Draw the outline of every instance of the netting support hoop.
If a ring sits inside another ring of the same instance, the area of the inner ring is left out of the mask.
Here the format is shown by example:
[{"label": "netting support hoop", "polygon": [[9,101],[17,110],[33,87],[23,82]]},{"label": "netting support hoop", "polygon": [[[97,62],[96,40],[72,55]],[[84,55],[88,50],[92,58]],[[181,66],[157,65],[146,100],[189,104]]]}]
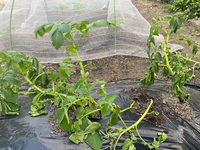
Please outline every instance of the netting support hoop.
[{"label": "netting support hoop", "polygon": [[[115,4],[115,0],[113,0],[114,12],[114,24],[116,25],[116,11]],[[114,30],[114,32],[115,36],[114,34],[115,38],[115,53],[117,49],[116,45],[117,43],[116,36],[116,29],[117,27],[115,25]]]},{"label": "netting support hoop", "polygon": [[10,13],[10,20],[9,29],[9,33],[10,47],[11,52],[12,50],[12,44],[11,31],[12,20],[12,16],[13,8],[15,0],[13,0]]}]

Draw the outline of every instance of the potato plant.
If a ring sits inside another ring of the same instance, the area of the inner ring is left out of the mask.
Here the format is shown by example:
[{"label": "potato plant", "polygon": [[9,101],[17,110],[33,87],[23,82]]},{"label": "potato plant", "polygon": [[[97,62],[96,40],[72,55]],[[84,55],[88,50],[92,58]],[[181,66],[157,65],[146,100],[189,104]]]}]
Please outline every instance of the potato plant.
[{"label": "potato plant", "polygon": [[[184,21],[184,18],[182,18],[180,13],[177,13],[173,15],[169,15],[165,16],[166,19],[159,17],[158,17],[157,21],[154,17],[152,20],[153,24],[150,29],[150,33],[149,37],[147,41],[148,49],[147,47],[147,51],[150,61],[149,59],[150,65],[149,70],[146,74],[145,72],[145,77],[140,80],[140,84],[144,84],[143,85],[147,84],[149,85],[154,84],[155,76],[155,74],[159,72],[160,66],[162,69],[162,76],[164,77],[171,76],[171,91],[176,93],[177,97],[181,98],[182,100],[187,99],[189,98],[189,94],[187,94],[183,92],[183,88],[184,84],[191,80],[194,76],[195,78],[194,72],[195,66],[200,63],[200,62],[194,60],[195,57],[199,57],[200,56],[196,56],[198,49],[197,45],[190,39],[183,36],[184,37],[177,37],[172,39],[171,40],[170,35],[176,32],[181,26]],[[189,46],[193,47],[192,48],[190,57],[185,51],[181,52],[182,51],[176,51],[168,47],[168,42],[172,42],[176,40],[185,40]],[[164,31],[166,35],[166,38],[157,45],[155,43],[155,36],[159,36],[159,34],[160,30]],[[189,68],[187,64],[188,62],[192,62],[193,63],[193,67]],[[163,28],[160,24],[166,24],[168,25],[168,29]],[[153,52],[151,51],[152,47],[152,43],[155,47],[155,48]],[[163,59],[160,52],[161,51],[163,51],[164,55]],[[192,71],[191,75],[190,76],[189,72]]]},{"label": "potato plant", "polygon": [[[60,63],[59,73],[45,71],[42,66],[36,58],[32,56],[27,56],[19,52],[13,52],[13,54],[20,58],[16,60],[18,66],[7,65],[9,66],[17,71],[17,73],[25,79],[27,83],[33,87],[32,93],[37,93],[33,99],[31,109],[29,113],[33,116],[37,116],[48,113],[48,111],[44,109],[45,103],[50,102],[56,106],[58,106],[58,110],[56,112],[57,121],[62,129],[73,134],[68,138],[76,144],[78,144],[84,141],[92,148],[95,150],[100,150],[103,143],[103,138],[106,138],[110,140],[110,149],[115,149],[119,139],[123,134],[127,132],[130,134],[130,138],[126,139],[122,147],[123,150],[127,149],[132,150],[136,149],[133,142],[137,140],[133,133],[136,131],[138,135],[147,146],[151,149],[158,149],[160,143],[164,142],[167,138],[167,135],[163,133],[158,133],[158,142],[154,137],[154,142],[151,144],[146,143],[139,134],[137,127],[138,125],[147,114],[154,100],[152,100],[144,114],[142,114],[139,120],[131,126],[127,127],[120,114],[128,110],[133,109],[134,102],[127,108],[122,110],[113,103],[118,95],[107,95],[105,88],[107,82],[97,80],[92,83],[87,83],[88,72],[86,72],[78,54],[78,45],[85,34],[94,26],[103,27],[108,27],[111,31],[115,25],[105,20],[100,20],[90,23],[87,21],[82,21],[71,25],[71,19],[68,19],[62,22],[55,22],[51,24],[43,24],[38,26],[35,30],[35,37],[39,36],[43,37],[46,33],[50,32],[51,40],[54,47],[57,51],[62,46],[65,40],[69,41],[70,45],[67,46],[66,51],[69,56],[73,53],[77,55],[77,60],[73,60],[68,57]],[[105,133],[99,129],[101,124],[97,122],[91,122],[88,116],[100,110],[102,118],[110,114],[111,116],[107,123],[108,127]],[[65,81],[74,71],[72,67],[74,61],[79,62],[81,75],[79,80],[76,83],[70,84]],[[96,91],[101,97],[97,102],[92,98],[90,94],[93,88],[98,85],[101,87]],[[68,115],[68,109],[73,108],[76,112],[76,121],[72,123]],[[113,126],[117,125],[119,120],[125,125],[120,128]],[[45,99],[41,99],[42,96],[52,96]],[[75,37],[78,36],[79,40],[75,43]],[[92,63],[88,63],[88,67],[92,67]],[[92,108],[94,104],[98,108],[96,109]],[[2,53],[5,57],[8,54]],[[2,88],[7,88],[4,84]],[[32,62],[28,61],[30,58]],[[6,58],[4,61],[7,63]]]},{"label": "potato plant", "polygon": [[[18,93],[19,87],[22,87],[20,86],[27,83],[21,83],[21,82],[18,78],[19,76],[23,76],[31,81],[36,85],[38,85],[44,88],[49,84],[49,82],[42,66],[36,58],[32,56],[24,55],[22,52],[10,51],[7,54],[3,52],[0,52],[0,111],[3,115],[19,115],[18,111],[19,107],[17,103]],[[32,59],[32,62],[28,61],[28,59]],[[38,77],[37,76],[42,73],[43,74]],[[2,64],[3,66],[2,68],[1,66]]]}]

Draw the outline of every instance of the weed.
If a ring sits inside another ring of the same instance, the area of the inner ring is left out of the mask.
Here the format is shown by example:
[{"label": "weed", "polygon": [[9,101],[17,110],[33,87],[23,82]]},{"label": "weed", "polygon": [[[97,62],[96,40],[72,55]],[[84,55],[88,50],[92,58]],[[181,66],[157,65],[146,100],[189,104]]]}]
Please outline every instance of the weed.
[{"label": "weed", "polygon": [[149,8],[145,10],[145,13],[147,13],[151,12],[151,8]]}]

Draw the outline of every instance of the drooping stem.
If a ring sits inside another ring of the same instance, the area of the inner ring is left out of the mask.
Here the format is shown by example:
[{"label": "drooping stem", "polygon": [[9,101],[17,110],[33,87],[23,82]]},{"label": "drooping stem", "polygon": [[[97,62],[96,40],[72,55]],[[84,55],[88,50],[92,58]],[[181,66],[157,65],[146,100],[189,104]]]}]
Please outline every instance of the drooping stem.
[{"label": "drooping stem", "polygon": [[166,51],[168,42],[169,41],[169,37],[171,30],[169,29],[167,36],[167,38],[165,42],[164,49],[164,56],[166,60],[166,63],[167,67],[172,75],[173,77],[174,73],[170,66],[168,58]]},{"label": "drooping stem", "polygon": [[[169,61],[167,54],[167,50],[166,52],[167,48],[167,45],[169,41],[169,37],[171,30],[169,29],[167,36],[167,38],[165,42],[164,49],[164,55],[166,62],[166,66],[169,70],[172,76],[175,74],[170,66]],[[176,85],[176,86],[180,91],[181,93],[185,95],[185,94],[179,86],[180,85]]]},{"label": "drooping stem", "polygon": [[131,106],[127,108],[120,111],[120,113],[121,113],[128,110],[132,108],[135,102],[135,101],[130,105]]},{"label": "drooping stem", "polygon": [[90,116],[88,115],[92,114],[96,112],[101,110],[100,109],[96,109],[96,110],[90,112],[86,114],[81,118],[79,119],[81,120],[87,116]]},{"label": "drooping stem", "polygon": [[116,142],[115,141],[114,150],[115,150],[117,144],[120,138],[123,134],[131,129],[139,124],[146,115],[148,112],[150,108],[153,103],[153,101],[151,98],[151,103],[150,104],[146,110],[145,112],[136,123],[124,130],[119,136]]},{"label": "drooping stem", "polygon": [[[23,76],[26,81],[32,86],[34,87],[32,88],[34,88],[38,91],[42,93],[42,90],[37,86],[30,81],[28,77],[24,76]],[[46,93],[46,95],[48,95],[56,97],[57,95],[57,94],[51,93]],[[69,99],[67,95],[60,93],[59,94],[60,95]]]},{"label": "drooping stem", "polygon": [[141,140],[146,144],[144,145],[148,145],[150,144],[146,143],[139,133],[138,128],[137,130],[137,125],[136,127],[136,131]]}]

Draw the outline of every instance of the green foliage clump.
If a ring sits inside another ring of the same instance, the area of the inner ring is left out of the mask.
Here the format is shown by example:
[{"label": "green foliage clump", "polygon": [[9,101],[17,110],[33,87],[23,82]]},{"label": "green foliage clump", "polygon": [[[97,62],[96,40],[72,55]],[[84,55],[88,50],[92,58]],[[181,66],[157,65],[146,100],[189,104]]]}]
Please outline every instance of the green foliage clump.
[{"label": "green foliage clump", "polygon": [[[73,54],[77,55],[77,60],[73,60],[68,57],[59,64],[60,68],[58,73],[52,71],[50,72],[46,71],[38,59],[32,56],[25,55],[21,52],[13,51],[9,51],[8,54],[0,51],[0,113],[4,115],[19,115],[19,107],[17,103],[18,93],[22,93],[24,92],[18,92],[22,84],[29,84],[33,88],[30,92],[26,92],[23,94],[33,94],[38,93],[34,96],[29,113],[34,117],[48,113],[48,110],[45,109],[45,105],[48,101],[58,107],[56,114],[57,122],[62,129],[71,133],[69,139],[76,144],[86,142],[93,150],[100,150],[103,143],[103,138],[110,139],[110,149],[115,150],[118,142],[123,134],[128,132],[130,137],[125,140],[122,147],[123,150],[136,150],[134,144],[137,139],[133,133],[136,132],[140,139],[151,149],[158,149],[159,145],[167,139],[167,135],[163,133],[158,133],[158,139],[154,138],[153,143],[149,144],[144,141],[140,135],[137,126],[144,118],[147,115],[156,112],[148,112],[153,103],[152,99],[146,110],[137,121],[129,127],[127,126],[121,116],[121,113],[131,109],[136,109],[133,102],[129,107],[122,110],[116,105],[115,106],[114,101],[119,95],[107,95],[105,87],[107,83],[104,81],[99,81],[98,79],[92,83],[88,83],[87,78],[90,72],[85,72],[85,68],[87,65],[90,69],[93,65],[89,61],[85,67],[80,59],[78,45],[85,34],[94,26],[103,27],[108,27],[111,31],[116,25],[105,20],[98,20],[92,23],[86,21],[82,21],[78,23],[71,24],[72,19],[70,18],[63,21],[55,22],[51,24],[42,24],[36,27],[35,31],[35,37],[39,36],[43,37],[46,33],[50,33],[52,44],[57,51],[63,44],[65,40],[71,43],[65,48],[69,57]],[[106,132],[100,131],[101,124],[98,122],[93,122],[89,119],[89,115],[99,111],[101,114],[101,118],[107,117],[110,113],[110,118],[108,119]],[[66,79],[74,72],[73,67],[73,62],[79,62],[81,77],[76,83],[71,84],[66,82]],[[95,86],[100,86],[97,92],[101,98],[96,102],[91,96],[91,92]],[[68,112],[72,108],[76,115],[76,120],[70,120]],[[22,83],[17,77],[20,76],[24,78],[26,82]],[[123,127],[117,127],[118,121],[123,122]],[[78,41],[74,40],[76,36],[80,39]],[[97,109],[92,108],[94,104]]]},{"label": "green foliage clump", "polygon": [[200,1],[198,0],[174,0],[174,1],[170,9],[170,11],[183,12],[184,17],[186,20],[191,19],[193,18],[198,19],[199,16],[200,18]]},{"label": "green foliage clump", "polygon": [[[177,37],[172,39],[170,38],[171,34],[176,33],[178,29],[180,29],[181,26],[184,21],[184,18],[182,18],[180,13],[177,13],[172,16],[168,15],[164,18],[158,17],[158,19],[153,18],[152,20],[153,24],[150,29],[150,34],[147,43],[148,48],[147,51],[150,61],[149,60],[150,63],[149,72],[145,73],[145,77],[140,80],[140,84],[144,84],[143,85],[147,84],[149,85],[154,84],[155,78],[155,74],[158,73],[161,68],[162,76],[165,77],[171,76],[171,91],[176,93],[176,96],[182,99],[182,100],[187,99],[189,98],[189,94],[184,93],[183,88],[184,84],[188,82],[194,77],[195,77],[194,72],[195,66],[199,64],[200,64],[200,62],[194,60],[195,57],[200,57],[196,55],[198,50],[198,48],[194,41],[190,39],[183,36],[184,37]],[[185,52],[178,52],[174,50],[166,45],[170,42],[172,42],[176,40],[180,40],[180,41],[184,40],[187,42],[188,46],[192,46],[191,56],[187,55],[189,54]],[[156,45],[154,36],[159,36],[159,34],[160,30],[164,31],[166,35],[166,39],[162,41],[157,45]],[[160,24],[164,24],[163,23],[168,25],[168,29],[163,28]],[[193,67],[188,67],[188,62],[189,62],[193,63]],[[164,56],[162,59],[161,53],[158,50],[163,50]],[[153,52],[151,51],[152,45],[152,43],[155,47],[155,48]],[[192,72],[192,75],[189,74],[189,72]]]}]

